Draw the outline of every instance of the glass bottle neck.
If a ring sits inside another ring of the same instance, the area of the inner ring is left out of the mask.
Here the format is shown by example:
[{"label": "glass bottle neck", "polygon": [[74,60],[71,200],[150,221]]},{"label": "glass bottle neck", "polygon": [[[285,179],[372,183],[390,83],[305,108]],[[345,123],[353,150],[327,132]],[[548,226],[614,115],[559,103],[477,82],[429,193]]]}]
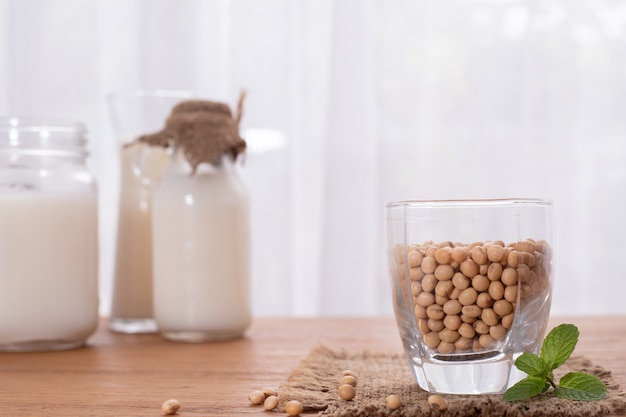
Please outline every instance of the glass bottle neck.
[{"label": "glass bottle neck", "polygon": [[[218,163],[210,163],[204,162],[199,164],[196,168],[194,175],[210,174],[216,172],[230,171],[235,169],[235,162],[230,155],[224,153]],[[183,173],[188,175],[192,174],[193,170],[191,165],[186,158],[184,152],[179,148],[175,148],[172,155],[171,164],[170,169],[174,170],[179,173]]]}]

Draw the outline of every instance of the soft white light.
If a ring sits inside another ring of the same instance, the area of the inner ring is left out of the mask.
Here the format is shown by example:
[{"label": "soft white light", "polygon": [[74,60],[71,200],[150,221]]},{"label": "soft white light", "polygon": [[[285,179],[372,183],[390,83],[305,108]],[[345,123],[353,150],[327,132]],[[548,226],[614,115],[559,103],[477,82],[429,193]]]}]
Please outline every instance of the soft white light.
[{"label": "soft white light", "polygon": [[247,143],[247,152],[255,154],[261,154],[270,151],[277,150],[286,146],[287,142],[286,138],[283,132],[274,129],[258,128],[251,128],[243,130],[242,134]]},{"label": "soft white light", "polygon": [[185,200],[185,204],[189,205],[193,205],[194,203],[194,199],[193,195],[189,194],[186,194],[184,200]]},{"label": "soft white light", "polygon": [[10,128],[9,133],[10,146],[17,146],[19,143],[19,134],[17,129],[11,129]]}]

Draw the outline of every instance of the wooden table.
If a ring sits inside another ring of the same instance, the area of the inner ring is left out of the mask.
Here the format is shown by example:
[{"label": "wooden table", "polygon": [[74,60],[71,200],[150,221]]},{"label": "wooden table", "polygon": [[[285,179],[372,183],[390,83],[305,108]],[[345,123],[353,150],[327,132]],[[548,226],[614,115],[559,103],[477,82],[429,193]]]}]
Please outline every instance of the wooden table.
[{"label": "wooden table", "polygon": [[[109,332],[103,324],[85,348],[70,351],[39,353],[0,353],[0,416],[162,416],[161,405],[166,399],[177,398],[182,404],[179,416],[266,415],[262,408],[250,406],[247,396],[251,390],[267,387],[279,387],[314,345],[320,342],[332,348],[345,348],[356,352],[366,349],[380,351],[402,351],[393,318],[257,318],[245,338],[236,341],[211,344],[181,344],[164,341],[157,335],[124,335]],[[582,332],[576,353],[587,356],[595,363],[613,371],[616,380],[626,387],[626,317],[556,317],[551,322],[551,326],[566,322],[576,324]]]}]

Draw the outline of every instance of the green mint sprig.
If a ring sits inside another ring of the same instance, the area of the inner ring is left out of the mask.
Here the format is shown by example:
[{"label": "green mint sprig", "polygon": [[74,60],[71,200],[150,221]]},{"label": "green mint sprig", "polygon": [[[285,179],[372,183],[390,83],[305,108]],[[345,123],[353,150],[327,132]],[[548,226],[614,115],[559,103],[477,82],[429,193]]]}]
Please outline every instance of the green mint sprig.
[{"label": "green mint sprig", "polygon": [[607,392],[607,387],[600,379],[593,375],[582,372],[571,372],[563,376],[557,384],[554,377],[553,371],[562,365],[572,354],[578,341],[579,331],[577,327],[571,324],[563,324],[554,328],[544,339],[539,356],[531,353],[522,353],[515,362],[516,367],[527,374],[528,376],[509,388],[502,397],[506,401],[515,401],[529,398],[547,391],[552,387],[556,396],[560,398],[589,401],[603,398]]}]

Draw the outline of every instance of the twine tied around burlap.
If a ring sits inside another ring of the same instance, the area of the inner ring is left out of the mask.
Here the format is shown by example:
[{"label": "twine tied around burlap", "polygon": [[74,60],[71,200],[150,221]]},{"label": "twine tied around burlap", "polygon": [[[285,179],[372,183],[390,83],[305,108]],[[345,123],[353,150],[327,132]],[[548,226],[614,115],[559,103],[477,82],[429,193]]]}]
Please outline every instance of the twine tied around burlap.
[{"label": "twine tied around burlap", "polygon": [[239,134],[239,126],[242,116],[245,91],[242,91],[237,105],[237,112],[234,117],[228,104],[205,100],[189,100],[183,101],[175,106],[166,120],[164,128],[158,132],[142,135],[128,145],[140,143],[167,148],[171,147],[179,148],[190,165],[194,174],[200,163],[219,164],[222,155],[230,155],[234,161],[246,150],[246,142]]},{"label": "twine tied around burlap", "polygon": [[[511,417],[545,417],[552,416],[575,417],[583,416],[594,417],[626,413],[626,395],[612,377],[611,372],[599,366],[594,365],[584,357],[572,357],[554,373],[560,378],[565,372],[580,371],[592,373],[601,379],[607,386],[608,392],[605,398],[595,401],[575,401],[557,398],[550,392],[526,400],[508,403],[502,400],[502,395],[444,395],[448,404],[447,410],[434,410],[427,403],[429,394],[416,384],[404,354],[383,352],[367,352],[354,353],[333,350],[319,344],[302,361],[279,390],[280,410],[290,400],[299,400],[307,412],[317,412],[320,416],[337,417],[362,417],[369,416],[388,417],[412,416],[435,417],[469,417],[488,416]],[[341,400],[337,394],[339,375],[348,368],[357,374],[356,397],[350,401]],[[396,410],[389,409],[384,402],[389,394],[400,395],[404,405]]]}]

